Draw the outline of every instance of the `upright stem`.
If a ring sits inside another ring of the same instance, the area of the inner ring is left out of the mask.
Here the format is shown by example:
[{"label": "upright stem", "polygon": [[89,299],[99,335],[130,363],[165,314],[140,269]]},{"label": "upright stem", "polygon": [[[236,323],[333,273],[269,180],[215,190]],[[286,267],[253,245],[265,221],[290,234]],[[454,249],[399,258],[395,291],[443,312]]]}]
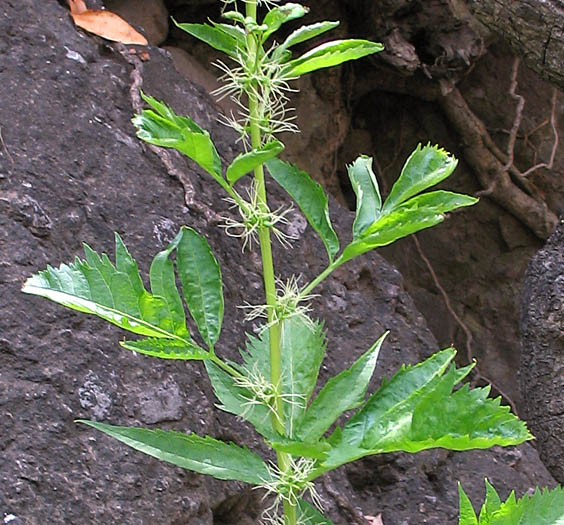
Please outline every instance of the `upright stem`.
[{"label": "upright stem", "polygon": [[[276,321],[275,312],[277,298],[270,232],[268,226],[259,226],[258,231],[263,270],[263,276],[267,308],[267,317],[269,325],[269,337],[271,382],[277,392],[272,420],[272,424],[276,431],[282,435],[286,435],[282,399],[280,392],[282,377],[281,334],[281,325]],[[258,100],[254,94],[249,92],[250,134],[252,148],[260,148],[262,140],[260,122],[262,118]],[[254,176],[259,206],[267,213],[268,208],[264,172],[262,164],[254,170]],[[247,41],[248,59],[251,67],[256,67],[260,50],[257,40],[253,34],[248,34]],[[297,525],[297,508],[284,500],[283,508],[284,508],[285,525]],[[287,472],[291,467],[289,454],[277,452],[278,467],[283,472]],[[246,0],[246,16],[256,20],[257,10],[257,0]]]}]

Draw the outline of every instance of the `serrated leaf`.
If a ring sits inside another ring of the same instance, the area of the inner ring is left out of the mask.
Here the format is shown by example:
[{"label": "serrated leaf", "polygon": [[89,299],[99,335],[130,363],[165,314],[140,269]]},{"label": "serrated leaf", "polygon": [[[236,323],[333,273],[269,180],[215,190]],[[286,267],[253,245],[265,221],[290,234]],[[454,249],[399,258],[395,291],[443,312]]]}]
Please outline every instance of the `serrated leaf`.
[{"label": "serrated leaf", "polygon": [[461,207],[473,205],[478,201],[475,197],[444,191],[435,191],[416,196],[391,211],[385,213],[374,223],[364,230],[361,236],[355,240],[344,249],[340,259],[344,262],[375,248],[388,245],[404,237],[435,225],[443,221],[447,212],[452,211]]},{"label": "serrated leaf", "polygon": [[372,158],[362,155],[355,160],[351,165],[347,166],[348,174],[357,199],[356,214],[353,226],[353,239],[359,238],[366,229],[377,221],[381,214],[382,202],[377,181],[374,173],[372,169]]},{"label": "serrated leaf", "polygon": [[184,308],[180,295],[177,288],[173,262],[170,260],[169,256],[176,247],[182,235],[181,231],[165,250],[158,253],[153,260],[150,269],[150,283],[152,293],[160,297],[165,301],[177,334],[182,335],[185,339],[189,337],[189,333],[186,327],[186,322]]},{"label": "serrated leaf", "polygon": [[337,419],[343,412],[357,407],[363,402],[366,391],[374,370],[381,346],[387,334],[387,332],[349,368],[328,380],[317,396],[300,419],[296,432],[297,437],[305,441],[312,441],[320,438],[323,434]]},{"label": "serrated leaf", "polygon": [[410,156],[406,162],[398,179],[394,184],[384,204],[383,209],[384,213],[388,212],[404,202],[411,197],[432,186],[437,184],[449,176],[453,171],[457,165],[457,159],[450,155],[443,149],[433,146],[427,145],[423,147],[419,144],[415,150]]},{"label": "serrated leaf", "polygon": [[314,182],[308,174],[293,165],[277,159],[271,159],[266,164],[269,172],[279,185],[283,187],[295,201],[311,226],[321,238],[327,251],[331,262],[339,249],[339,240],[331,224],[329,215],[328,198],[323,189],[318,183]]},{"label": "serrated leaf", "polygon": [[297,77],[324,68],[332,67],[348,61],[355,60],[363,57],[383,50],[382,44],[359,39],[351,39],[347,40],[339,40],[328,42],[316,47],[298,58],[287,63],[284,68],[284,72],[287,77]]},{"label": "serrated leaf", "polygon": [[274,140],[258,148],[238,155],[227,169],[226,174],[227,179],[231,185],[248,173],[249,173],[269,160],[277,156],[284,149],[284,145],[279,140]]},{"label": "serrated leaf", "polygon": [[177,244],[177,268],[187,306],[196,324],[200,334],[211,350],[218,339],[220,334],[224,310],[221,273],[219,265],[206,239],[191,228],[184,226],[181,230],[181,237]]},{"label": "serrated leaf", "polygon": [[303,499],[298,500],[298,507],[300,515],[300,521],[309,525],[334,525],[334,523],[330,520],[324,516],[314,507]]},{"label": "serrated leaf", "polygon": [[166,339],[148,338],[133,341],[129,340],[121,341],[120,345],[129,350],[142,354],[163,359],[182,360],[205,360],[210,358],[209,352],[191,342]]},{"label": "serrated leaf", "polygon": [[218,479],[243,481],[255,485],[260,485],[271,477],[268,469],[260,457],[246,448],[214,439],[210,437],[201,437],[194,434],[185,434],[180,432],[156,430],[142,428],[114,426],[92,421],[78,420],[78,422],[85,424],[113,437],[135,449],[154,457],[192,471],[213,476]]},{"label": "serrated leaf", "polygon": [[285,23],[292,20],[303,17],[307,13],[309,12],[309,9],[302,5],[295,3],[286,3],[284,5],[272,8],[266,15],[262,23],[268,27],[268,28],[264,35],[264,39],[268,38],[269,35],[276,31]]},{"label": "serrated leaf", "polygon": [[163,147],[176,149],[191,159],[206,171],[213,176],[216,181],[223,185],[225,184],[222,175],[221,160],[208,132],[199,127],[193,120],[186,116],[182,117],[175,114],[172,109],[152,97],[142,94],[144,100],[155,110],[144,110],[131,120],[137,129],[137,136],[148,143]]},{"label": "serrated leaf", "polygon": [[515,445],[532,438],[524,423],[510,413],[508,407],[501,407],[499,399],[487,399],[488,388],[469,389],[467,385],[454,392],[453,388],[456,382],[468,373],[468,366],[458,372],[452,366],[448,373],[444,373],[455,355],[453,349],[446,349],[414,367],[403,368],[373,394],[363,408],[348,421],[342,430],[328,440],[333,448],[319,473],[367,455],[398,451],[416,452],[427,449],[440,447],[455,450],[465,450],[477,448],[488,448],[495,445]]},{"label": "serrated leaf", "polygon": [[459,484],[460,514],[459,525],[564,525],[564,489],[560,486],[553,489],[536,489],[534,493],[525,495],[517,500],[513,491],[505,502],[501,502],[494,488],[486,481],[486,501],[482,508],[478,519],[473,511],[470,501]]},{"label": "serrated leaf", "polygon": [[386,434],[387,431],[393,432],[398,422],[395,414],[412,412],[426,388],[438,381],[456,354],[453,348],[449,348],[435,354],[426,360],[414,366],[403,366],[389,381],[385,381],[382,385],[369,399],[362,409],[353,416],[346,424],[343,429],[343,441],[368,449],[375,439],[370,439],[375,435]]},{"label": "serrated leaf", "polygon": [[136,264],[127,251],[120,237],[116,233],[116,267],[112,264],[106,254],[100,256],[88,246],[84,246],[86,260],[76,259],[73,264],[61,264],[59,268],[50,267],[29,278],[24,285],[23,292],[41,296],[78,311],[95,315],[130,332],[151,337],[177,339],[186,337],[187,333],[185,323],[181,322],[178,311],[172,312],[164,299],[148,293],[143,286]]},{"label": "serrated leaf", "polygon": [[316,37],[326,32],[335,28],[339,25],[339,21],[324,21],[318,23],[302,26],[290,34],[278,48],[274,50],[275,57],[280,57],[288,48]]},{"label": "serrated leaf", "polygon": [[233,58],[237,58],[242,49],[238,42],[238,40],[221,28],[205,24],[187,23],[178,23],[173,17],[173,21],[177,27],[207,44],[211,47],[224,53]]},{"label": "serrated leaf", "polygon": [[273,439],[274,433],[271,422],[271,412],[268,407],[262,404],[254,402],[255,397],[249,389],[236,385],[234,378],[211,361],[207,361],[205,364],[215,395],[222,404],[217,407],[225,411],[236,415],[251,423],[260,434],[269,439]]},{"label": "serrated leaf", "polygon": [[[304,411],[315,387],[319,371],[326,349],[326,343],[324,330],[320,324],[295,316],[283,321],[281,329],[282,375],[282,392],[285,416],[288,436],[292,437],[294,432],[294,424]],[[266,329],[258,338],[250,337],[246,349],[241,352],[246,370],[252,373],[260,372],[264,378],[270,378],[269,333]]]}]

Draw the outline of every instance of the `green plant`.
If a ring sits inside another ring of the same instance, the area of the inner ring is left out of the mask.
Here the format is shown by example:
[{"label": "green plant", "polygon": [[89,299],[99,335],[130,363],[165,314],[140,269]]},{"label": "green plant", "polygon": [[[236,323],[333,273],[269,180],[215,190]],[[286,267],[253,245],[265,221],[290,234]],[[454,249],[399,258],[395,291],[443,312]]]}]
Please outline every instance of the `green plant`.
[{"label": "green plant", "polygon": [[[488,399],[489,388],[456,387],[471,370],[472,365],[457,369],[453,363],[455,351],[448,347],[416,366],[403,367],[374,393],[365,397],[385,334],[350,367],[329,380],[312,400],[326,346],[326,335],[321,323],[310,317],[309,299],[316,286],[339,266],[364,253],[441,222],[447,212],[476,203],[476,198],[440,190],[424,192],[449,176],[458,162],[438,146],[420,146],[412,153],[386,199],[382,200],[370,157],[361,156],[347,168],[358,201],[351,241],[342,249],[329,217],[327,196],[308,174],[277,157],[285,147],[275,136],[282,131],[296,130],[287,111],[289,82],[302,75],[381,51],[382,45],[361,39],[329,41],[294,59],[292,48],[334,28],[338,22],[322,22],[298,28],[277,44],[271,37],[284,23],[304,16],[308,9],[293,2],[280,6],[274,1],[245,0],[243,13],[234,0],[224,1],[224,17],[230,23],[177,24],[180,28],[225,53],[235,66],[222,64],[224,85],[218,94],[232,97],[242,111],[226,120],[240,134],[245,150],[225,170],[209,134],[188,117],[177,116],[167,105],[143,94],[149,108],[133,119],[140,138],[158,146],[175,148],[192,159],[219,184],[238,211],[241,220],[226,219],[226,233],[241,237],[244,250],[258,240],[263,264],[265,303],[251,308],[248,318],[265,318],[262,332],[250,337],[238,363],[221,358],[214,348],[220,336],[224,307],[220,267],[207,241],[190,227],[182,227],[175,239],[154,258],[150,270],[150,293],[145,289],[135,262],[116,233],[115,264],[85,245],[85,259],[57,268],[50,267],[27,280],[22,291],[47,298],[71,308],[98,316],[142,338],[120,342],[123,348],[162,359],[202,360],[222,409],[250,422],[276,454],[276,463],[268,463],[246,448],[198,435],[81,421],[141,451],[190,470],[228,480],[239,480],[264,489],[274,497],[264,516],[265,522],[327,524],[314,485],[315,479],[334,468],[365,456],[395,451],[415,452],[435,447],[459,450],[518,444],[531,437],[524,424],[496,399]],[[327,268],[302,287],[296,277],[277,287],[271,247],[271,234],[287,246],[291,242],[283,231],[285,212],[268,207],[264,166],[270,175],[293,199],[324,244],[328,260]],[[184,301],[200,335],[199,342],[187,329],[184,305],[175,278],[181,283]],[[253,173],[245,198],[239,189],[248,173]],[[266,14],[260,23],[257,18],[257,3],[265,3]],[[356,410],[345,422],[338,419],[348,410]]]},{"label": "green plant", "polygon": [[564,490],[561,486],[551,490],[545,489],[541,491],[537,488],[533,494],[526,495],[517,500],[513,491],[503,503],[493,487],[486,479],[486,498],[478,517],[476,514],[469,499],[459,484],[460,514],[459,525],[564,525]]}]

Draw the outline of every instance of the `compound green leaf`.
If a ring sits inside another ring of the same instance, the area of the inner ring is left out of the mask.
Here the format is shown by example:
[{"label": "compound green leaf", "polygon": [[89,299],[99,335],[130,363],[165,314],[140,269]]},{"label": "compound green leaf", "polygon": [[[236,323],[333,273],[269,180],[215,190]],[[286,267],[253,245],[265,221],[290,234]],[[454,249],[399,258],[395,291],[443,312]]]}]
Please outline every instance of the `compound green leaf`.
[{"label": "compound green leaf", "polygon": [[279,140],[274,140],[256,149],[253,149],[249,152],[238,155],[227,169],[226,176],[230,184],[232,185],[243,176],[249,173],[269,160],[277,156],[284,149],[284,145]]},{"label": "compound green leaf", "polygon": [[84,246],[86,260],[76,259],[73,264],[61,264],[59,268],[49,267],[28,279],[24,285],[23,292],[41,296],[73,309],[98,316],[130,332],[151,337],[177,339],[186,338],[187,332],[184,321],[177,310],[171,311],[170,306],[165,299],[149,293],[144,289],[135,261],[131,258],[120,237],[116,233],[116,267],[112,264],[106,254],[100,256],[88,246]]},{"label": "compound green leaf", "polygon": [[454,349],[446,349],[414,367],[404,367],[389,380],[385,381],[377,392],[371,396],[363,408],[348,421],[342,431],[337,431],[328,440],[333,448],[322,466],[324,471],[367,455],[398,451],[416,452],[437,447],[455,450],[482,449],[497,445],[515,445],[532,438],[524,423],[509,412],[509,408],[500,406],[500,399],[488,399],[489,388],[469,389],[467,385],[453,392],[454,385],[467,375],[472,365],[458,370],[451,366],[449,371],[445,373],[454,356]]},{"label": "compound green leaf", "polygon": [[[265,405],[257,402],[257,398],[251,390],[237,385],[233,377],[211,361],[207,361],[205,364],[215,394],[221,403],[217,408],[236,415],[251,423],[260,434],[271,440],[275,434],[272,428],[271,419],[271,410]],[[239,368],[240,372],[244,375],[249,371]],[[249,381],[256,381],[259,377],[249,377]]]},{"label": "compound green leaf", "polygon": [[317,183],[305,172],[290,164],[275,158],[268,161],[266,165],[270,174],[286,191],[296,202],[309,223],[323,241],[331,262],[339,249],[339,240],[331,224],[329,215],[328,198],[322,187]]},{"label": "compound green leaf", "polygon": [[309,25],[303,26],[292,32],[274,52],[276,57],[280,56],[288,49],[293,46],[311,39],[337,27],[340,23],[337,21],[325,21]]},{"label": "compound green leaf", "polygon": [[78,420],[78,422],[88,425],[128,445],[133,448],[156,458],[195,472],[210,475],[218,479],[227,480],[237,480],[256,485],[260,485],[271,478],[268,468],[260,457],[246,448],[214,439],[208,436],[204,437],[172,431],[153,430],[142,428],[114,426],[92,421]]},{"label": "compound green leaf", "polygon": [[182,235],[181,231],[165,250],[158,253],[153,260],[150,269],[150,283],[152,293],[160,297],[165,301],[177,334],[187,338],[189,337],[189,333],[186,327],[186,322],[184,308],[180,295],[177,288],[173,262],[170,260],[169,256],[176,247]]},{"label": "compound green leaf", "polygon": [[348,40],[338,40],[325,43],[318,46],[298,58],[287,63],[284,68],[284,72],[287,77],[297,77],[324,68],[336,66],[347,61],[355,60],[363,57],[383,50],[383,45],[381,44],[359,39],[350,39]]},{"label": "compound green leaf", "polygon": [[482,508],[478,519],[472,508],[470,501],[459,484],[459,490],[460,512],[459,525],[564,525],[564,489],[560,486],[553,489],[536,489],[534,493],[525,495],[517,500],[513,491],[505,502],[501,501],[494,488],[486,481],[486,500]]},{"label": "compound green leaf", "polygon": [[171,108],[151,97],[142,94],[144,100],[155,110],[145,110],[131,119],[137,130],[137,136],[148,143],[163,147],[174,148],[190,158],[206,171],[213,176],[216,181],[223,185],[222,169],[220,157],[210,137],[209,133],[198,126],[193,120],[186,116],[182,117],[175,114]]},{"label": "compound green leaf", "polygon": [[142,354],[163,359],[180,360],[205,360],[210,358],[209,352],[203,349],[192,342],[168,339],[147,338],[133,341],[129,340],[121,341],[120,345],[129,350]]},{"label": "compound green leaf", "polygon": [[224,310],[221,273],[219,265],[206,239],[191,228],[183,226],[180,233],[181,236],[177,243],[177,268],[187,306],[196,324],[200,334],[211,350],[219,338]]},{"label": "compound green leaf", "polygon": [[372,168],[372,158],[363,155],[357,158],[352,164],[347,167],[349,177],[357,199],[356,216],[353,225],[353,239],[359,238],[366,229],[377,221],[381,213],[382,202],[377,181]]},{"label": "compound green leaf", "polygon": [[237,58],[239,54],[242,50],[239,39],[227,32],[222,28],[215,25],[211,26],[206,24],[186,23],[178,23],[173,19],[176,26],[191,35],[207,44],[213,48],[224,53],[233,58]]},{"label": "compound green leaf", "polygon": [[302,5],[295,3],[287,3],[283,5],[272,9],[266,14],[263,22],[268,28],[264,35],[264,39],[268,38],[269,35],[276,31],[285,23],[292,20],[303,17],[309,10],[309,9]]},{"label": "compound green leaf", "polygon": [[376,343],[349,368],[341,372],[337,376],[330,378],[300,419],[296,434],[301,439],[305,441],[312,441],[320,438],[323,434],[337,419],[344,411],[356,408],[363,402],[366,391],[374,370],[381,346],[387,334],[387,332],[376,341]]},{"label": "compound green leaf", "polygon": [[300,515],[300,521],[309,525],[335,525],[333,522],[324,516],[313,506],[301,498],[298,502],[298,507]]},{"label": "compound green leaf", "polygon": [[388,212],[383,211],[379,219],[364,230],[362,234],[344,249],[340,259],[344,262],[375,248],[391,244],[397,240],[424,229],[429,228],[443,221],[447,212],[463,207],[475,204],[477,199],[469,196],[445,191],[435,191],[416,196],[403,204]]},{"label": "compound green leaf", "polygon": [[423,147],[419,144],[415,150],[410,156],[406,162],[403,168],[400,176],[393,186],[391,191],[386,200],[383,209],[384,213],[388,212],[404,202],[411,197],[432,186],[437,184],[449,176],[457,166],[458,161],[446,151],[435,146],[428,145]]}]

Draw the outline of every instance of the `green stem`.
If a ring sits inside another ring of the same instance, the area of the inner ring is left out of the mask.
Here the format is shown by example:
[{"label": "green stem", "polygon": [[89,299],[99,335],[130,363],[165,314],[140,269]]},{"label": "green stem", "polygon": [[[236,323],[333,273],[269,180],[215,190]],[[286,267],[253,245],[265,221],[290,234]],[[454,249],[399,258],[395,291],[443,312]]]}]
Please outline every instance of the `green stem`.
[{"label": "green stem", "polygon": [[339,258],[333,262],[304,288],[301,290],[300,295],[305,296],[310,294],[314,289],[317,286],[326,278],[337,268],[347,261],[343,261]]},{"label": "green stem", "polygon": [[[275,399],[274,414],[272,414],[272,425],[279,434],[286,435],[284,420],[283,404],[280,392],[282,380],[281,327],[275,317],[275,310],[277,303],[277,298],[270,232],[270,228],[262,224],[258,229],[259,239],[263,269],[263,277],[266,299],[269,330],[270,364],[271,382],[277,393]],[[262,140],[260,123],[263,116],[256,97],[250,90],[249,97],[250,134],[252,148],[260,148]],[[267,200],[264,172],[262,164],[254,170],[254,178],[257,192],[258,204],[266,214],[269,210]],[[250,68],[260,67],[258,57],[260,46],[255,35],[249,34],[247,38],[247,46]],[[287,502],[283,502],[285,525],[297,525],[297,512],[296,507]],[[282,452],[277,452],[278,468],[285,473],[290,467],[290,456]],[[256,21],[257,7],[257,0],[247,0],[246,5],[246,15]]]}]

